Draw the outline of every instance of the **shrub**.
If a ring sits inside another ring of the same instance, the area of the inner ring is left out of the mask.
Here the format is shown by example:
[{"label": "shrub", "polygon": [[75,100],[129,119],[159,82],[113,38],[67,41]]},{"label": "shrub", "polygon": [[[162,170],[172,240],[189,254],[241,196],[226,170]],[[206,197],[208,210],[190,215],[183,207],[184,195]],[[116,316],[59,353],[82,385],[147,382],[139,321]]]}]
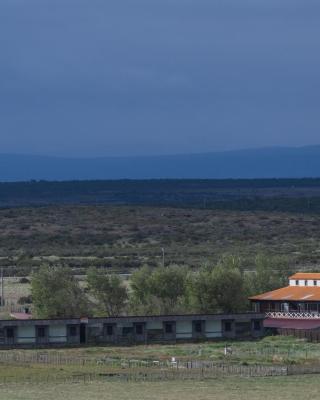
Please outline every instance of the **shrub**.
[{"label": "shrub", "polygon": [[32,296],[30,295],[26,296],[23,296],[18,299],[18,304],[21,305],[28,304],[32,304]]},{"label": "shrub", "polygon": [[31,281],[27,278],[25,277],[21,277],[23,278],[20,278],[19,283],[24,284],[29,284],[30,282]]}]

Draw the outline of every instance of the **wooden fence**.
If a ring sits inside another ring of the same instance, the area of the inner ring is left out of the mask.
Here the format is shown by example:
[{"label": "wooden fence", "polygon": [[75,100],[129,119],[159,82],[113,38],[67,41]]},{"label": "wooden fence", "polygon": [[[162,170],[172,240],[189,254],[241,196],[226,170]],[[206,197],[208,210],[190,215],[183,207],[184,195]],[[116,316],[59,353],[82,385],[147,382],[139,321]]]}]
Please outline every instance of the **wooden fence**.
[{"label": "wooden fence", "polygon": [[97,359],[85,357],[67,357],[60,353],[34,352],[27,353],[25,352],[18,353],[10,351],[0,351],[0,363],[11,364],[46,364],[62,366],[65,365],[80,365],[95,364]]},{"label": "wooden fence", "polygon": [[193,380],[197,381],[202,380],[214,379],[222,377],[258,377],[287,376],[287,368],[279,366],[274,367],[262,366],[235,366],[227,365],[225,366],[217,366],[213,368],[189,369],[173,368],[169,369],[142,369],[120,370],[89,373],[82,373],[72,374],[68,376],[63,376],[52,373],[47,375],[17,376],[0,376],[0,384],[17,384],[30,383],[34,384],[49,383],[82,383],[99,381],[104,382],[120,381],[123,382],[147,382]]},{"label": "wooden fence", "polygon": [[196,370],[209,371],[214,375],[225,374],[233,375],[231,374],[252,376],[257,375],[265,376],[269,374],[273,375],[275,370],[279,374],[283,374],[283,366],[272,366],[254,365],[255,366],[242,365],[231,361],[227,362],[207,361],[205,360],[171,361],[124,359],[118,359],[106,357],[99,358],[91,357],[67,357],[60,353],[35,352],[25,353],[26,352],[18,353],[7,351],[0,351],[0,363],[11,365],[47,364],[57,366],[68,366],[66,365],[93,367],[96,369],[100,367],[106,369],[138,370],[142,370],[194,371]]},{"label": "wooden fence", "polygon": [[258,377],[281,376],[311,374],[320,374],[320,363],[304,365],[267,365],[261,364],[243,365],[230,362],[219,363],[212,361],[200,360],[178,361],[137,360],[87,357],[65,357],[62,353],[40,352],[19,352],[0,351],[0,363],[7,365],[15,365],[44,364],[61,366],[68,365],[78,366],[77,370],[79,373],[66,376],[56,375],[53,369],[48,369],[47,375],[29,377],[17,376],[0,376],[0,383],[20,383],[27,382],[34,383],[49,382],[58,383],[100,381],[158,381],[181,380],[197,380],[214,379],[220,377]]},{"label": "wooden fence", "polygon": [[233,358],[236,360],[248,360],[248,358],[252,358],[258,363],[269,362],[275,359],[290,360],[311,360],[311,361],[316,359],[320,360],[320,347],[316,348],[309,343],[306,343],[280,348],[270,345],[263,347],[258,347],[252,346],[248,348],[244,349],[239,349],[237,348],[233,349],[232,354],[228,356],[230,360]]},{"label": "wooden fence", "polygon": [[278,329],[278,333],[283,336],[292,336],[303,339],[306,339],[311,342],[320,342],[320,331],[314,330],[293,329],[292,329]]},{"label": "wooden fence", "polygon": [[68,376],[60,376],[50,372],[46,375],[21,376],[20,374],[17,376],[0,376],[0,384],[21,384],[28,383],[32,384],[51,383],[71,383],[106,382],[148,382],[169,381],[194,380],[199,381],[212,379],[233,377],[254,378],[260,378],[282,376],[313,374],[320,374],[320,365],[316,366],[250,366],[228,365],[216,366],[213,368],[189,369],[163,369],[143,370],[135,369],[119,371],[110,371],[98,373],[82,373],[72,374]]}]

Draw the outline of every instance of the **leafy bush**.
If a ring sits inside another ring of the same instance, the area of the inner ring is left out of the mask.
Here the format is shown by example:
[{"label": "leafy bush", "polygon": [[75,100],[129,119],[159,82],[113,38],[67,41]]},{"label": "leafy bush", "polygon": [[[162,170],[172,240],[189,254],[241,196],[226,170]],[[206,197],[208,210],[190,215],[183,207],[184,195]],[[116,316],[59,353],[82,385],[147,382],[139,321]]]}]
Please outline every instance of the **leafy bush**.
[{"label": "leafy bush", "polygon": [[29,284],[30,282],[30,280],[28,278],[24,277],[23,277],[19,279],[19,283],[24,284]]},{"label": "leafy bush", "polygon": [[30,295],[26,296],[23,296],[18,299],[18,304],[21,305],[28,304],[32,304],[32,296]]}]

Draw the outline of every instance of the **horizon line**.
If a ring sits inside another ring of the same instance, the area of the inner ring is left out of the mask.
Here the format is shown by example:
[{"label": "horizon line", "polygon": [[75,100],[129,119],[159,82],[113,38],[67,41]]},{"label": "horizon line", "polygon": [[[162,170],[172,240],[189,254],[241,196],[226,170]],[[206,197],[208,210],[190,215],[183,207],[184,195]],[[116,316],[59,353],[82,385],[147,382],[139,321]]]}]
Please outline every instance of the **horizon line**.
[{"label": "horizon line", "polygon": [[41,153],[24,153],[6,152],[0,153],[0,156],[31,157],[47,158],[64,159],[83,160],[104,159],[108,158],[117,159],[121,159],[128,158],[132,159],[139,158],[152,158],[175,157],[188,156],[207,155],[211,154],[232,153],[251,151],[274,150],[292,150],[313,148],[320,147],[320,142],[319,144],[315,144],[296,146],[286,146],[282,145],[255,147],[246,147],[237,149],[215,150],[199,152],[177,153],[150,154],[130,155],[93,155],[89,156],[83,155],[59,155],[53,154],[53,155]]}]

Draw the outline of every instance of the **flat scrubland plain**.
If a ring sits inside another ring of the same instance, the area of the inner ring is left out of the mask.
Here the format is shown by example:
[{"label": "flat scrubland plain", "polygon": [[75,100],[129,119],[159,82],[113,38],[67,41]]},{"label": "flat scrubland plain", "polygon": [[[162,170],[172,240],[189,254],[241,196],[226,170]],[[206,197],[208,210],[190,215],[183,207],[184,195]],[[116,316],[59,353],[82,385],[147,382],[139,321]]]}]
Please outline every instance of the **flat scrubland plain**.
[{"label": "flat scrubland plain", "polygon": [[195,268],[206,262],[214,262],[222,255],[228,253],[241,256],[245,267],[249,269],[254,266],[254,258],[259,253],[270,255],[283,255],[289,258],[291,266],[298,269],[314,267],[320,264],[320,215],[261,211],[226,211],[179,208],[112,206],[56,206],[0,209],[0,265],[7,270],[9,275],[27,275],[32,268],[44,263],[61,263],[74,268],[76,272],[83,273],[90,266],[96,266],[119,272],[129,272],[143,264],[156,265],[162,261],[162,248],[165,248],[165,263],[189,264]]},{"label": "flat scrubland plain", "polygon": [[236,400],[297,400],[303,399],[314,400],[319,400],[320,382],[318,375],[313,376],[293,377],[274,377],[249,379],[243,378],[223,378],[196,382],[192,381],[174,382],[155,382],[129,383],[116,382],[108,383],[99,382],[66,384],[53,384],[47,383],[36,385],[29,384],[19,385],[0,385],[0,398],[4,400],[58,400],[62,399],[75,400],[172,400],[180,399],[187,400]]}]

